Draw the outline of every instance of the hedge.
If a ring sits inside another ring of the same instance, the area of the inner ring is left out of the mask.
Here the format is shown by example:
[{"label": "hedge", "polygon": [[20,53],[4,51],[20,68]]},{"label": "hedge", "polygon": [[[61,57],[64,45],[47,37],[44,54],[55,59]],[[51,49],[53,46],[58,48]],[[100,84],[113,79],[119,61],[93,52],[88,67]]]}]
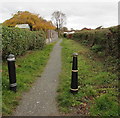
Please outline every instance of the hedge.
[{"label": "hedge", "polygon": [[11,53],[15,55],[16,56],[23,55],[26,51],[31,50],[38,49],[42,49],[44,47],[45,43],[45,32],[41,30],[42,31],[30,31],[26,29],[24,29],[9,27],[3,26],[2,29],[2,56],[4,60],[10,53]]},{"label": "hedge", "polygon": [[103,28],[105,29],[94,30],[80,31],[73,34],[72,37],[73,40],[79,41],[84,44],[91,47],[92,50],[96,52],[104,52],[105,54],[105,56],[113,56],[117,57],[119,52],[118,51],[118,27],[116,26],[117,27]]}]

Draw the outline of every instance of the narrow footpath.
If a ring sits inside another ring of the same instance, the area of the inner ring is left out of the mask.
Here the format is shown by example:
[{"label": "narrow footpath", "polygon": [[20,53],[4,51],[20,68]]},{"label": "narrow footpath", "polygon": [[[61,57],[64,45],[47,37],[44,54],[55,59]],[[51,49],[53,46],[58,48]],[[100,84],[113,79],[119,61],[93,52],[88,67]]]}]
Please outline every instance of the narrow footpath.
[{"label": "narrow footpath", "polygon": [[37,80],[33,85],[33,86],[29,92],[24,94],[21,101],[19,106],[18,106],[16,110],[13,114],[13,116],[59,116],[59,112],[58,111],[56,99],[57,93],[57,89],[59,78],[59,74],[61,70],[61,48],[60,44],[62,40],[59,40],[55,45],[52,52],[51,53],[50,58],[41,77],[37,79]]}]

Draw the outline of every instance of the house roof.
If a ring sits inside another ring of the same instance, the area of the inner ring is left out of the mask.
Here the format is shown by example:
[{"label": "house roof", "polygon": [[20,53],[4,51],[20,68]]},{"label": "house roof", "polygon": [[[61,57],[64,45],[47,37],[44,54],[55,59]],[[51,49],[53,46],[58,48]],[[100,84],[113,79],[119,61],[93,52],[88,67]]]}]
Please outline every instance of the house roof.
[{"label": "house roof", "polygon": [[18,24],[14,27],[22,28],[26,28],[30,29],[29,24]]},{"label": "house roof", "polygon": [[74,31],[68,31],[63,33],[67,34],[74,34],[76,32]]}]

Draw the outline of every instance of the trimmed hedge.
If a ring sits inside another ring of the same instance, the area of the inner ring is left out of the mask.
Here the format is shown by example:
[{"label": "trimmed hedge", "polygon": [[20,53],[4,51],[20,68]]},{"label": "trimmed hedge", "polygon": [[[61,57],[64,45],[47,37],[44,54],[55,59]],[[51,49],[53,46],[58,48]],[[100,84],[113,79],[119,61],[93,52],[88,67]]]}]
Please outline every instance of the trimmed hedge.
[{"label": "trimmed hedge", "polygon": [[73,40],[79,41],[84,44],[91,47],[91,49],[95,51],[96,52],[104,52],[105,56],[113,56],[118,57],[118,28],[117,26],[115,27],[108,28],[96,30],[81,31],[73,34],[72,37]]},{"label": "trimmed hedge", "polygon": [[24,29],[9,27],[3,26],[2,29],[2,56],[4,60],[10,53],[11,53],[15,55],[16,56],[23,55],[27,50],[42,49],[44,47],[45,43],[45,32],[41,30],[42,31],[30,31],[26,29]]}]

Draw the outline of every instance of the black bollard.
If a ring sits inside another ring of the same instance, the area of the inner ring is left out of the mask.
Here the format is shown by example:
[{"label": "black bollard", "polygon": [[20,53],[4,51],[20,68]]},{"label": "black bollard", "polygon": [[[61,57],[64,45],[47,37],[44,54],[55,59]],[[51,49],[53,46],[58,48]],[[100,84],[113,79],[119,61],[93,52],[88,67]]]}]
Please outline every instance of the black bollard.
[{"label": "black bollard", "polygon": [[7,59],[8,63],[8,66],[9,78],[10,90],[14,91],[15,93],[17,88],[16,78],[16,74],[15,61],[15,56],[12,54],[10,54]]},{"label": "black bollard", "polygon": [[71,85],[71,91],[70,89],[71,93],[77,93],[78,91],[78,71],[77,62],[77,58],[78,54],[77,53],[73,53],[73,59],[72,72]]}]

